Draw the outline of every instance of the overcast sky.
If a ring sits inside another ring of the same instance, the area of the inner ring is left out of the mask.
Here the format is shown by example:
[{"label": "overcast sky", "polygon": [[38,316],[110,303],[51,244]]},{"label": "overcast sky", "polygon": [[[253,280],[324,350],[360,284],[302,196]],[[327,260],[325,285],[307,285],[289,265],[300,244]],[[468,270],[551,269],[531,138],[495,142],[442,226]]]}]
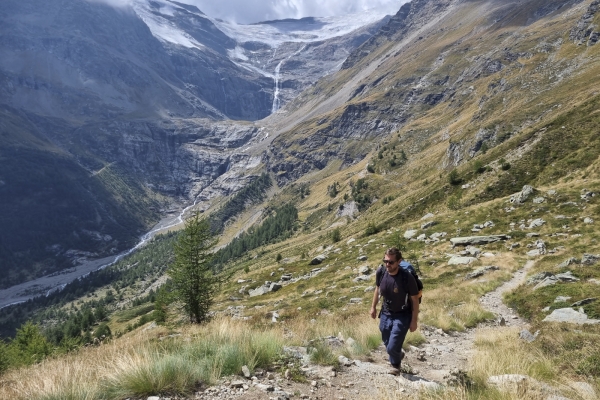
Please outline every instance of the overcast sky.
[{"label": "overcast sky", "polygon": [[240,23],[250,23],[268,20],[288,18],[300,18],[312,16],[316,17],[335,16],[358,12],[372,8],[378,8],[389,14],[395,14],[406,0],[178,0],[186,3],[195,4],[202,11],[212,17],[230,20]]}]

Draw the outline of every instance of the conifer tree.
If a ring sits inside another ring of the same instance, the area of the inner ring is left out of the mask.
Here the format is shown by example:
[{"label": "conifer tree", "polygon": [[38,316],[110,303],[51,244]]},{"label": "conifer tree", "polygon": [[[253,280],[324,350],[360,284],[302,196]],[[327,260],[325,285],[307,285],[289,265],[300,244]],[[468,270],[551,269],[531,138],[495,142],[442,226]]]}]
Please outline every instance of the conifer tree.
[{"label": "conifer tree", "polygon": [[174,246],[175,260],[169,267],[168,274],[172,280],[174,297],[183,303],[183,307],[190,319],[190,323],[201,323],[207,320],[208,313],[213,301],[214,296],[219,281],[211,269],[212,249],[217,242],[211,233],[209,222],[205,219],[201,219],[197,213],[185,222],[185,228]]}]

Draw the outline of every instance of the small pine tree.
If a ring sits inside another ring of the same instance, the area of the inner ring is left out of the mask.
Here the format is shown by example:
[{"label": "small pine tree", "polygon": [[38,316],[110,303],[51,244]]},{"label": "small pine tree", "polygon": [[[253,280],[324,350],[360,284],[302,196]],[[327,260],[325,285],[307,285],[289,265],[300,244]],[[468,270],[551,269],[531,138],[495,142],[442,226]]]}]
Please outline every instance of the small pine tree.
[{"label": "small pine tree", "polygon": [[212,304],[219,280],[214,274],[211,267],[212,254],[211,250],[217,244],[211,233],[209,222],[205,219],[201,219],[197,213],[185,222],[185,227],[179,239],[174,247],[175,259],[168,269],[168,274],[172,280],[174,297],[183,303],[183,307],[190,319],[190,323],[201,323],[207,320],[209,310]]}]

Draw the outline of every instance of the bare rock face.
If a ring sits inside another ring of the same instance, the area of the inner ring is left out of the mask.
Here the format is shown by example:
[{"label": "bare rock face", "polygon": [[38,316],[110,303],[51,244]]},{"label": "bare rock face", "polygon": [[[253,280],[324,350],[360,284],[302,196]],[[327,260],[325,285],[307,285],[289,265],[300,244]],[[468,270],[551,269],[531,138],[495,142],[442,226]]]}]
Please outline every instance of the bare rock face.
[{"label": "bare rock face", "polygon": [[595,16],[600,8],[600,0],[593,0],[587,10],[587,11],[580,19],[577,23],[571,30],[569,37],[570,40],[577,44],[585,44],[588,46],[592,46],[596,44],[600,37],[600,33],[597,26],[593,22]]}]

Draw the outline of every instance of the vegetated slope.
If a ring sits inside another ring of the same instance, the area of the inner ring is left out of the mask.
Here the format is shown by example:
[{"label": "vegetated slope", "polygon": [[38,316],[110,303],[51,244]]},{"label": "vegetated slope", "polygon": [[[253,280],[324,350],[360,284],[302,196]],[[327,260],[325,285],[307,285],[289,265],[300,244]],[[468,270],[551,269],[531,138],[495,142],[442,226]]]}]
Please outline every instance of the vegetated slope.
[{"label": "vegetated slope", "polygon": [[[586,12],[589,3],[564,1],[515,3],[495,1],[467,2],[437,2],[417,1],[393,18],[386,29],[364,44],[350,57],[353,61],[331,79],[325,79],[299,97],[292,106],[289,119],[298,125],[279,136],[270,148],[269,168],[281,175],[280,181],[293,180],[306,171],[322,168],[330,158],[341,158],[347,166],[361,159],[386,140],[397,140],[409,158],[427,156],[429,168],[447,171],[514,137],[537,128],[595,96],[597,84],[597,45],[574,39],[579,21]],[[416,178],[403,174],[408,179]]]},{"label": "vegetated slope", "polygon": [[[274,116],[269,129],[280,130],[269,151],[267,164],[282,187],[263,207],[293,204],[298,211],[298,229],[284,241],[265,243],[227,262],[233,280],[223,287],[214,311],[219,315],[249,320],[248,326],[259,331],[275,318],[288,324],[283,330],[290,341],[296,336],[291,322],[307,319],[304,329],[319,337],[338,334],[338,324],[333,328],[322,322],[333,317],[353,322],[366,312],[372,294],[373,276],[361,280],[360,266],[377,267],[386,246],[402,246],[406,256],[419,266],[426,286],[421,323],[451,332],[460,331],[492,318],[479,305],[479,297],[497,287],[530,258],[536,261],[532,271],[562,272],[558,264],[573,256],[600,253],[598,229],[583,218],[600,221],[599,196],[590,194],[600,188],[598,66],[598,45],[577,38],[577,28],[590,2],[521,2],[454,2],[413,2],[423,9],[405,8],[395,21],[398,31],[388,27],[376,41],[365,45],[355,63],[302,96],[284,115]],[[559,380],[597,378],[598,333],[593,326],[562,335],[543,324],[540,340],[527,348],[514,345],[534,363],[527,367],[514,364],[514,356],[499,367],[471,371],[484,383],[492,371],[499,373],[530,373],[553,384]],[[529,285],[511,296],[511,301],[537,325],[544,316],[542,308],[554,309],[566,304],[554,301],[559,294],[569,294],[575,302],[594,295],[599,275],[597,267],[585,266],[573,271],[580,283],[561,284],[536,291]],[[446,238],[473,234],[472,230],[486,234],[511,234],[510,241],[490,245],[478,250],[491,253],[466,266],[450,266],[448,253],[457,254]],[[527,182],[540,190],[523,205],[511,204],[508,195],[519,191]],[[132,327],[153,317],[143,305],[122,316]],[[278,291],[250,298],[249,290],[263,286],[266,281],[288,282]],[[479,281],[465,280],[465,274],[490,263],[500,268]],[[600,317],[598,303],[586,303],[584,311],[596,319]],[[542,240],[548,253],[534,256],[526,254]],[[425,238],[409,240],[403,236],[406,229],[418,230]],[[506,342],[489,338],[484,341],[506,351]],[[433,15],[425,11],[434,4],[447,4]],[[541,217],[547,222],[533,229],[528,224]],[[573,362],[573,341],[580,343],[576,348],[579,365]],[[114,332],[130,329],[113,320]],[[319,265],[310,265],[317,254],[326,257]],[[144,296],[131,287],[127,296]],[[437,223],[428,229],[422,225],[429,220]]]}]

